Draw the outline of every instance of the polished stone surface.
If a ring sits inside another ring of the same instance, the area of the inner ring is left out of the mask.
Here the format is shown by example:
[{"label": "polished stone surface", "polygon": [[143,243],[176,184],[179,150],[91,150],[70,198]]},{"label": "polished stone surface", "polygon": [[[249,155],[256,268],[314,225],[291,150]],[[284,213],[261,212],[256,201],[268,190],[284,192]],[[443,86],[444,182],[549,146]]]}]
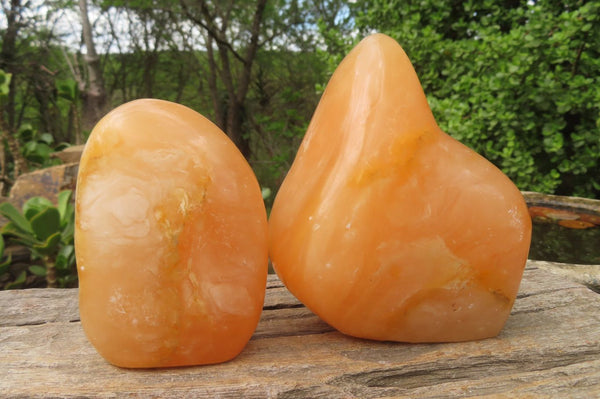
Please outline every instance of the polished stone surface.
[{"label": "polished stone surface", "polygon": [[237,355],[250,338],[259,320],[264,297],[267,271],[267,228],[266,213],[259,186],[249,165],[226,135],[204,117],[183,106],[159,100],[138,100],[118,107],[102,119],[92,132],[81,159],[76,200],[76,232],[75,241],[80,287],[80,308],[82,323],[87,336],[103,357],[117,365],[127,367],[159,367],[222,362]]},{"label": "polished stone surface", "polygon": [[441,131],[435,121],[413,67],[401,47],[389,37],[378,34],[366,38],[343,60],[329,82],[292,166],[274,202],[270,220],[270,254],[275,270],[291,292],[330,325],[349,335],[380,340],[423,342],[475,340],[497,335],[505,323],[517,294],[530,243],[531,222],[523,196],[509,178],[487,160]]}]

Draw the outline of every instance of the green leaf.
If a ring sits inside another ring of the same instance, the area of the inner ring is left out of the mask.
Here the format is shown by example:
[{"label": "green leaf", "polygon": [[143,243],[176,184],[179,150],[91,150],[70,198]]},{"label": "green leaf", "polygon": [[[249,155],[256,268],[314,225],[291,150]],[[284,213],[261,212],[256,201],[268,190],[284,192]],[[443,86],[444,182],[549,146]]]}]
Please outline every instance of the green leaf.
[{"label": "green leaf", "polygon": [[72,190],[63,190],[58,194],[57,199],[57,207],[60,214],[61,224],[65,225],[65,219],[68,215],[68,212],[73,210],[72,203],[71,205]]},{"label": "green leaf", "polygon": [[1,276],[7,272],[10,265],[10,255],[7,261],[0,264],[0,276]]},{"label": "green leaf", "polygon": [[30,247],[32,245],[39,242],[34,237],[32,232],[25,232],[17,228],[13,222],[9,222],[2,228],[1,233],[7,236],[14,237],[15,241],[16,241]]},{"label": "green leaf", "polygon": [[[12,259],[11,260],[11,255],[9,254],[4,262],[0,263],[0,276],[7,272]],[[5,246],[4,239],[2,235],[0,235],[0,259],[4,257],[4,252]]]},{"label": "green leaf", "polygon": [[62,242],[67,245],[72,244],[73,244],[74,240],[74,229],[75,225],[73,219],[71,219],[67,222],[66,226],[62,226],[61,239]]},{"label": "green leaf", "polygon": [[54,139],[52,135],[48,133],[44,133],[40,135],[40,140],[48,145],[51,145],[54,141]]},{"label": "green leaf", "polygon": [[46,268],[42,266],[38,265],[33,265],[28,268],[28,269],[31,273],[37,276],[41,277],[45,277],[47,273]]},{"label": "green leaf", "polygon": [[33,197],[26,201],[23,206],[23,214],[27,220],[31,221],[33,217],[45,209],[51,207],[53,207],[53,203],[49,200],[43,197]]},{"label": "green leaf", "polygon": [[[4,261],[5,262],[0,263],[0,267],[8,267],[8,265],[10,265],[12,261],[12,255],[10,254],[9,253]],[[1,272],[0,274],[2,274]]]},{"label": "green leaf", "polygon": [[268,187],[263,187],[261,191],[263,200],[264,200],[270,197],[272,192],[271,193],[271,189]]},{"label": "green leaf", "polygon": [[58,95],[63,98],[69,101],[74,101],[77,96],[77,89],[78,89],[76,80],[71,79],[67,79],[69,80],[57,81],[56,87],[57,86]]},{"label": "green leaf", "polygon": [[24,123],[19,127],[18,136],[23,142],[26,142],[25,146],[30,142],[31,142],[35,143],[34,138],[36,134],[34,130],[32,125],[28,123]]},{"label": "green leaf", "polygon": [[7,96],[10,90],[10,83],[12,75],[13,74],[7,73],[3,70],[0,69],[0,96]]},{"label": "green leaf", "polygon": [[50,155],[53,151],[47,143],[40,141],[28,141],[23,148],[23,155],[29,160],[34,162],[43,164],[45,162],[49,159]]},{"label": "green leaf", "polygon": [[6,284],[4,288],[7,290],[12,289],[19,288],[25,283],[26,279],[26,271],[22,271],[22,273],[12,282]]},{"label": "green leaf", "polygon": [[59,232],[56,232],[48,237],[45,242],[32,245],[32,250],[37,253],[41,255],[49,255],[56,251],[56,249],[60,241],[61,236]]},{"label": "green leaf", "polygon": [[65,149],[70,147],[72,145],[67,142],[62,142],[60,143],[55,145],[54,147],[54,151],[56,152],[61,151]]},{"label": "green leaf", "polygon": [[55,266],[58,270],[66,270],[70,268],[74,263],[75,259],[74,246],[72,245],[67,245],[62,247],[57,255],[56,259]]},{"label": "green leaf", "polygon": [[36,238],[41,241],[44,241],[53,235],[58,234],[60,237],[60,215],[58,210],[54,207],[47,207],[33,217],[30,221],[31,227]]},{"label": "green leaf", "polygon": [[[6,259],[5,261],[0,263],[0,275],[4,274],[7,270],[11,262],[11,255],[9,254]],[[4,257],[4,253],[5,245],[4,239],[2,235],[0,235],[0,259]]]},{"label": "green leaf", "polygon": [[24,232],[34,233],[29,222],[11,203],[5,202],[0,205],[0,214],[5,217],[13,223],[16,228]]}]

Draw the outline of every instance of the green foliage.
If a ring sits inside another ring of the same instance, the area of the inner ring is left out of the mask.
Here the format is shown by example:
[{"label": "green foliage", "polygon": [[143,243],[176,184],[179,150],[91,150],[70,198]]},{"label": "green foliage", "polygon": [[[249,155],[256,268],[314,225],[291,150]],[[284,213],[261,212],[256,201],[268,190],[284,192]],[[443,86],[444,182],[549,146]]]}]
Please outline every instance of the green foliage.
[{"label": "green foliage", "polygon": [[352,7],[358,26],[364,34],[376,30],[390,35],[400,43],[413,62],[433,111],[442,129],[483,155],[504,171],[521,189],[541,192],[592,197],[600,197],[600,1],[570,2],[453,1],[427,0],[415,3],[387,0],[368,0]]},{"label": "green foliage", "polygon": [[[312,114],[318,102],[319,97],[315,87],[318,82],[323,80],[326,66],[318,55],[313,52],[264,51],[258,54],[254,74],[255,83],[249,95],[245,128],[249,135],[253,154],[250,162],[262,186],[270,189],[275,194],[294,159],[298,147],[305,133]],[[269,209],[275,196],[271,195],[264,199]]]},{"label": "green foliage", "polygon": [[57,94],[59,98],[63,98],[69,102],[77,102],[79,97],[79,92],[76,80],[70,79],[66,79],[64,80],[59,80],[56,82]]},{"label": "green foliage", "polygon": [[0,99],[2,99],[7,96],[10,90],[10,88],[11,74],[4,71],[4,70],[0,69]]},{"label": "green foliage", "polygon": [[22,124],[18,133],[18,137],[21,144],[21,153],[31,166],[46,167],[58,164],[61,161],[51,158],[51,154],[57,150],[53,147],[54,139],[52,135],[48,133],[41,134],[37,131],[29,124]]},{"label": "green foliage", "polygon": [[4,260],[4,256],[5,244],[3,236],[0,235],[0,276],[1,276],[8,272],[8,268],[11,262],[11,258],[10,253]]},{"label": "green foliage", "polygon": [[4,288],[5,290],[21,288],[26,282],[27,275],[26,271],[23,270],[14,280],[6,284],[5,284]]},{"label": "green foliage", "polygon": [[[61,160],[51,157],[52,153],[65,148],[69,143],[56,144],[54,135],[47,131],[42,130],[46,124],[40,124],[39,120],[44,119],[44,115],[40,115],[32,105],[23,83],[15,84],[15,93],[10,93],[13,75],[0,70],[0,116],[2,120],[3,147],[5,162],[2,166],[6,169],[1,171],[3,177],[8,178],[13,171],[16,153],[20,153],[28,169],[42,168],[58,164]],[[17,143],[11,148],[7,141],[11,138]],[[18,119],[14,114],[19,111]],[[56,102],[54,108],[60,108]],[[47,115],[45,119],[53,119]],[[60,121],[61,117],[55,120]]]},{"label": "green foliage", "polygon": [[[59,286],[63,287],[72,285],[77,281],[73,241],[74,235],[74,207],[71,201],[72,193],[69,189],[58,194],[57,207],[52,202],[42,197],[34,197],[25,202],[21,212],[8,202],[0,204],[0,214],[6,218],[8,222],[1,231],[3,237],[25,246],[29,249],[33,257],[42,261],[43,266],[33,265],[27,269],[33,275],[46,278],[48,286]],[[17,281],[21,281],[21,274],[9,286],[14,288]],[[1,266],[0,271],[6,273],[8,269]],[[2,240],[2,252],[4,241]]]}]

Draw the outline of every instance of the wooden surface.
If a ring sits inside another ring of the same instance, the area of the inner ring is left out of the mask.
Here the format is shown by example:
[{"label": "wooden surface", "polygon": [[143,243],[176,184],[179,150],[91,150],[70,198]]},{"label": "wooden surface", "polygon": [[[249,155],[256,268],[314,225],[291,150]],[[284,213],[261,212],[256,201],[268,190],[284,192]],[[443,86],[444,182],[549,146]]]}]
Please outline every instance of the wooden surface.
[{"label": "wooden surface", "polygon": [[111,366],[100,357],[86,339],[79,322],[76,290],[44,289],[0,292],[0,397],[75,397],[244,398],[451,397],[508,397],[600,398],[600,295],[583,286],[538,267],[530,260],[524,275],[519,295],[507,324],[498,337],[475,342],[444,344],[411,344],[376,342],[347,337],[333,330],[294,299],[274,276],[270,276],[263,316],[254,336],[240,356],[227,363],[210,366],[147,370],[127,370]]}]

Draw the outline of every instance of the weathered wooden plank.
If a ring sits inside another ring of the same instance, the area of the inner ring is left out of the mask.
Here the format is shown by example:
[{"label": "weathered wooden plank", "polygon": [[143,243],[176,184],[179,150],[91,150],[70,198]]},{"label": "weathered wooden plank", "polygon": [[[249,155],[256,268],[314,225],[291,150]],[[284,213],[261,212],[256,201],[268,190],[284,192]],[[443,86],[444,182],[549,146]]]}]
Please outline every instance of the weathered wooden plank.
[{"label": "weathered wooden plank", "polygon": [[[0,291],[0,301],[3,305],[0,309],[0,327],[7,326],[32,325],[52,322],[69,321],[79,321],[77,289],[29,289],[25,290]],[[264,309],[287,308],[302,305],[285,288],[282,282],[274,275],[269,275],[267,286],[269,293],[265,299]]]},{"label": "weathered wooden plank", "polygon": [[264,312],[255,334],[243,353],[232,361],[218,365],[154,370],[126,370],[111,366],[98,355],[85,338],[76,311],[76,290],[36,290],[1,293],[0,330],[0,397],[85,397],[246,398],[416,397],[497,396],[575,397],[588,398],[600,395],[600,296],[585,287],[551,274],[530,262],[511,316],[499,337],[475,342],[443,344],[410,344],[379,342],[351,338],[334,331],[304,307],[273,276],[269,280]]},{"label": "weathered wooden plank", "polygon": [[536,267],[544,269],[580,284],[585,285],[589,288],[598,293],[600,293],[600,265],[565,264],[563,263],[548,262],[544,261],[535,261]]},{"label": "weathered wooden plank", "polygon": [[[3,305],[0,309],[0,327],[5,326],[31,325],[64,321],[79,321],[77,298],[77,289],[30,289],[28,290],[0,291],[0,301]],[[567,279],[547,279],[545,274],[541,274],[542,279],[536,271],[539,267],[548,268],[548,262],[538,261],[529,261],[521,286],[519,297],[543,291],[571,288],[580,288],[580,284],[571,281]],[[302,306],[284,286],[282,282],[274,275],[269,275],[267,290],[264,307],[265,311],[272,310],[297,308]]]},{"label": "weathered wooden plank", "polygon": [[79,316],[77,294],[77,289],[28,289],[25,290],[0,291],[0,327],[11,326],[43,324],[53,322],[60,322],[79,321]]}]

